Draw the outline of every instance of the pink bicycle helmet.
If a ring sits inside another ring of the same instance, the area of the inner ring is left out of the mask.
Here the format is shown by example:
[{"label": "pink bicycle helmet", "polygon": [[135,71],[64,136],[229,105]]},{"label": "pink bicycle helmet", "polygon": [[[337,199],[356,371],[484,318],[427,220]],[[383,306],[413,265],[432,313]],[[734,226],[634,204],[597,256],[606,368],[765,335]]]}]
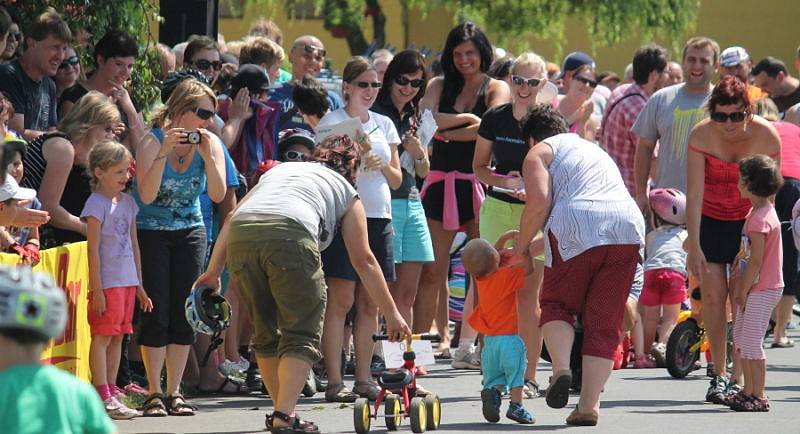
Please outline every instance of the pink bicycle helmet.
[{"label": "pink bicycle helmet", "polygon": [[650,206],[656,216],[668,223],[676,225],[682,225],[686,223],[686,196],[679,190],[671,188],[661,188],[651,190],[649,194],[649,200]]}]

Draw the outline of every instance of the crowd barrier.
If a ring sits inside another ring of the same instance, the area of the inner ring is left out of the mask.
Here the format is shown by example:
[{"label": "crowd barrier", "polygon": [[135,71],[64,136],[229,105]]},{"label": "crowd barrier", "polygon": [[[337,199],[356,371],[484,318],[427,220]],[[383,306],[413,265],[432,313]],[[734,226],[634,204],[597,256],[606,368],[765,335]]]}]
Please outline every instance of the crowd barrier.
[{"label": "crowd barrier", "polygon": [[[40,251],[41,262],[33,269],[46,272],[52,275],[59,287],[64,289],[68,302],[68,318],[64,333],[59,338],[55,339],[42,355],[42,363],[51,364],[70,372],[80,378],[88,381],[90,377],[89,354],[91,335],[87,320],[88,291],[89,279],[87,248],[86,242],[79,242],[55,248]],[[14,254],[0,253],[0,264],[9,265],[19,265],[20,257]]]}]

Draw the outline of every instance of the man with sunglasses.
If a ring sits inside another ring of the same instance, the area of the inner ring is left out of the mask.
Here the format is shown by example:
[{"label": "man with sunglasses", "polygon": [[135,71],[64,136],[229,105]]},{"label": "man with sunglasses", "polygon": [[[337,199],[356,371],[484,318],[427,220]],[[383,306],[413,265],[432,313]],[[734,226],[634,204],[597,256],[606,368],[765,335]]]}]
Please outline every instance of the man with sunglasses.
[{"label": "man with sunglasses", "polygon": [[67,47],[72,35],[67,23],[54,10],[49,9],[34,20],[24,40],[24,52],[21,58],[8,64],[0,65],[0,90],[6,93],[14,107],[16,114],[8,123],[9,128],[22,134],[25,139],[29,141],[49,130],[54,129],[57,123],[56,104],[56,86],[51,77],[55,75],[64,59]]},{"label": "man with sunglasses", "polygon": [[644,107],[646,102],[652,93],[660,89],[668,78],[666,70],[669,56],[666,49],[654,44],[639,48],[633,58],[633,83],[621,85],[612,92],[605,110],[601,129],[600,144],[608,153],[615,162],[620,170],[627,189],[633,197],[635,193],[634,166],[634,157],[639,138],[630,129]]},{"label": "man with sunglasses", "polygon": [[184,67],[195,69],[204,74],[212,85],[218,77],[222,68],[222,63],[220,59],[220,54],[219,47],[216,41],[207,36],[198,36],[191,39],[186,47],[184,52],[183,63]]},{"label": "man with sunglasses", "polygon": [[[314,36],[305,35],[295,39],[288,57],[292,67],[292,81],[280,84],[271,90],[270,99],[281,104],[281,110],[275,134],[275,141],[278,141],[277,133],[283,130],[300,128],[313,132],[313,128],[305,122],[302,115],[295,106],[292,96],[296,81],[300,81],[305,77],[314,78],[318,75],[325,61],[326,51],[321,41]],[[329,107],[331,111],[341,108],[344,104],[340,96],[334,92],[328,91]]]},{"label": "man with sunglasses", "polygon": [[648,193],[648,181],[650,177],[652,160],[657,142],[659,147],[656,176],[652,188],[673,188],[686,192],[687,160],[687,146],[689,134],[693,127],[706,116],[705,106],[713,88],[711,81],[718,69],[720,48],[714,40],[704,37],[693,37],[686,42],[682,58],[685,82],[664,88],[654,93],[648,100],[631,129],[639,138],[634,160],[635,198],[639,206],[643,211],[649,208]]}]

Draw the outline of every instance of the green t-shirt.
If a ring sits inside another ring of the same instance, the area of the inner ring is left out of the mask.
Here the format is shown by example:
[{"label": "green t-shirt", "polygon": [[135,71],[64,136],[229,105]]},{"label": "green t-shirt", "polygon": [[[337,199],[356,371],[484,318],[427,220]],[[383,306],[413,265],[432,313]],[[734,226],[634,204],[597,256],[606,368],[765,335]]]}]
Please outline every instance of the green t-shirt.
[{"label": "green t-shirt", "polygon": [[25,433],[112,433],[118,430],[107,415],[103,404],[95,390],[87,383],[56,367],[36,364],[15,366],[0,373],[0,429],[4,433],[20,434]]}]

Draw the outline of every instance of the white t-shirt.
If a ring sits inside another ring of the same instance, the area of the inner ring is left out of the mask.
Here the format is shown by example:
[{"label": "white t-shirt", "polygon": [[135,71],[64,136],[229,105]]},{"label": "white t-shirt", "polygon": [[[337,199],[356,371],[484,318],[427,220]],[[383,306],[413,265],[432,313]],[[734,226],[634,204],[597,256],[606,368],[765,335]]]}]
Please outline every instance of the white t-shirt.
[{"label": "white t-shirt", "polygon": [[[357,190],[366,212],[366,217],[392,219],[391,206],[391,191],[386,178],[380,170],[368,170],[362,165],[357,174],[356,183]],[[370,111],[368,122],[362,122],[362,129],[368,136],[372,148],[371,152],[377,154],[383,161],[388,163],[391,158],[391,149],[389,144],[399,144],[401,140],[391,119],[383,115]],[[351,118],[343,108],[326,113],[320,121],[319,126],[338,124]]]}]

